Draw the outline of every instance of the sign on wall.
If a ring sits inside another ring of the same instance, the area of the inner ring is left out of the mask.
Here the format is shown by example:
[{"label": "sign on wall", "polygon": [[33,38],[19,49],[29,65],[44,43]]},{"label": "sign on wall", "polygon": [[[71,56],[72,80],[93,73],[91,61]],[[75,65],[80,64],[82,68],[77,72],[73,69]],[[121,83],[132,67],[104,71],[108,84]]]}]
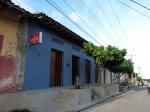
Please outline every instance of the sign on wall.
[{"label": "sign on wall", "polygon": [[39,32],[32,34],[29,39],[29,44],[32,45],[38,44],[42,43],[42,32]]}]

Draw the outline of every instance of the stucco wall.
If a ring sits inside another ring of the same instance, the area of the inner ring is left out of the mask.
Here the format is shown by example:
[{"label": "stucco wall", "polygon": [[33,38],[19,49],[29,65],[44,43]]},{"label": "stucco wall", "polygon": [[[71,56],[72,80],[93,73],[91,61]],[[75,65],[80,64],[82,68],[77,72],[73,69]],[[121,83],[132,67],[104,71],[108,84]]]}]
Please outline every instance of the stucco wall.
[{"label": "stucco wall", "polygon": [[18,22],[8,18],[8,17],[1,16],[0,19],[0,34],[4,35],[3,46],[1,53],[1,55],[4,55],[16,57],[16,55],[17,49],[16,51],[17,45],[17,36],[18,26]]},{"label": "stucco wall", "polygon": [[115,95],[119,93],[119,88],[118,84],[104,84],[97,86],[93,86],[94,94],[95,92],[95,97],[96,99],[99,98],[109,97]]},{"label": "stucco wall", "polygon": [[110,84],[111,82],[111,74],[109,70],[107,68],[105,71],[106,75],[104,76],[106,76],[105,81],[106,84]]},{"label": "stucco wall", "polygon": [[5,17],[1,15],[0,16],[0,35],[4,36],[3,37],[2,45],[2,49],[0,53],[0,91],[9,90],[7,89],[13,88],[14,84],[15,77],[16,71],[16,60],[17,44],[17,35],[18,25],[17,21],[15,21],[7,17]]},{"label": "stucco wall", "polygon": [[[79,47],[65,40],[64,40],[47,28],[44,27],[33,22],[31,22],[29,23],[28,34],[28,40],[30,35],[35,33],[36,32],[42,32],[43,34],[43,40],[42,44],[40,44],[32,46],[27,45],[26,62],[25,70],[24,89],[27,90],[32,89],[47,88],[49,87],[50,79],[50,66],[51,48],[61,51],[64,53],[63,68],[63,86],[67,86],[72,84],[72,55],[74,55],[80,57],[80,73],[81,83],[85,82],[85,60],[87,59],[91,61],[91,82],[94,82],[94,66],[95,68],[94,60],[90,57],[86,56]],[[51,38],[55,38],[59,40],[62,44],[57,43],[51,40],[53,39]],[[74,46],[78,48],[79,50],[80,51],[74,50],[72,48],[72,46]]]},{"label": "stucco wall", "polygon": [[90,88],[84,89],[70,89],[54,88],[50,88],[52,89],[35,90],[31,91],[27,91],[16,93],[9,93],[2,95],[0,95],[0,112],[9,111],[15,109],[21,109],[26,108],[34,112],[70,112],[71,109],[74,108],[79,105],[86,104],[90,102],[91,102],[91,90]]},{"label": "stucco wall", "polygon": [[[114,82],[111,82],[112,78],[111,72],[107,69],[101,68],[101,83],[104,84],[110,84]],[[105,76],[104,74],[105,72]],[[105,77],[105,78],[104,79],[104,77]]]},{"label": "stucco wall", "polygon": [[101,69],[101,83],[104,84],[105,83],[104,79],[105,81],[104,74],[104,69]]}]

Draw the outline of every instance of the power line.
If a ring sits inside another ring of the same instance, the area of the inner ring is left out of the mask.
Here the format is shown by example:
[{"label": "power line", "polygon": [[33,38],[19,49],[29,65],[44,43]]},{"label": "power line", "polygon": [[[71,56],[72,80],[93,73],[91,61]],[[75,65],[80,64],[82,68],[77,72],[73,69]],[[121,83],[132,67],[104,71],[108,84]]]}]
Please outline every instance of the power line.
[{"label": "power line", "polygon": [[117,36],[118,35],[119,37],[119,34],[118,33],[109,20],[106,14],[105,13],[105,12],[97,0],[95,0],[98,7],[99,8],[106,19],[109,25],[116,35]]},{"label": "power line", "polygon": [[149,8],[145,6],[140,3],[133,0],[130,0],[130,1],[135,3],[144,8],[148,10],[150,10],[150,8]]},{"label": "power line", "polygon": [[97,18],[93,12],[88,8],[86,3],[85,0],[80,0],[81,5],[82,3],[83,8],[85,8],[91,16],[89,17],[91,18],[95,21],[102,27],[103,27],[103,29],[106,33],[108,36],[109,37],[113,37],[111,35],[105,27]]},{"label": "power line", "polygon": [[[39,10],[33,7],[32,7],[35,11],[40,12]],[[18,1],[18,0],[15,1],[20,5],[21,5]],[[94,38],[94,37],[93,36],[93,38]],[[97,41],[96,40],[96,42],[97,42]]]},{"label": "power line", "polygon": [[124,36],[127,40],[127,41],[131,48],[132,48],[130,43],[128,39],[124,29],[115,11],[110,1],[111,0],[108,0],[108,2],[110,6],[115,17],[122,31]]},{"label": "power line", "polygon": [[[89,29],[98,37],[99,37],[93,29],[91,28],[90,27],[87,22],[85,22],[83,18],[77,13],[76,12],[71,6],[71,5],[64,0],[63,0],[66,5],[77,15],[80,19],[87,27]],[[103,43],[104,43],[102,39],[100,38]]]},{"label": "power line", "polygon": [[147,15],[143,13],[132,7],[118,0],[115,1],[120,2],[118,3],[122,4],[127,7],[137,12],[138,13],[139,13],[145,17],[150,19],[150,16]]},{"label": "power line", "polygon": [[[71,21],[75,26],[78,27],[81,31],[83,31],[86,35],[88,35],[89,37],[92,38],[95,42],[101,45],[101,43],[97,41],[93,36],[90,35],[89,33],[86,32],[85,30],[82,28],[80,26],[70,19],[53,0],[51,0],[52,1],[52,3],[49,0],[46,0],[46,1],[48,4],[55,8],[57,11],[59,11],[63,16],[66,17],[68,20]],[[53,3],[53,4],[52,4]]]}]

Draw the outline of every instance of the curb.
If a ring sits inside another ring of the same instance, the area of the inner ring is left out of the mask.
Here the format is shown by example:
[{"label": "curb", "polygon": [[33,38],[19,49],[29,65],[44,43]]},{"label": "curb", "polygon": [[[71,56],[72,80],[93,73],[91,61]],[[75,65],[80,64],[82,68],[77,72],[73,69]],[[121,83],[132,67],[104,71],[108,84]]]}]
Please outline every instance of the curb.
[{"label": "curb", "polygon": [[121,92],[120,92],[115,95],[113,95],[108,97],[102,98],[96,101],[88,103],[88,104],[81,105],[74,108],[72,108],[70,112],[79,112],[85,110],[98,104],[100,104],[106,101],[111,100],[115,100],[116,99],[123,94],[124,94],[130,91],[130,90],[134,90],[132,89],[128,89],[128,90]]},{"label": "curb", "polygon": [[115,97],[120,95],[122,93],[118,93],[118,94],[111,96],[103,98],[100,99],[91,103],[86,104],[78,106],[72,109],[71,112],[79,112],[87,109],[91,107],[101,103],[107,100]]}]

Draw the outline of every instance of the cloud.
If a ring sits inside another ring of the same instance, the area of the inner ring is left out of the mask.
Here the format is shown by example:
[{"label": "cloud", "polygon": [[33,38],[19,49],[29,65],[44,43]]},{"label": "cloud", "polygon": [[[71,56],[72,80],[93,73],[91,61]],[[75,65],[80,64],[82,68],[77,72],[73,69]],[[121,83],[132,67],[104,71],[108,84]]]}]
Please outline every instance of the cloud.
[{"label": "cloud", "polygon": [[31,5],[26,2],[28,1],[19,0],[15,1],[17,0],[12,0],[13,4],[14,2],[15,4],[20,6],[20,7],[25,9],[28,10],[28,11],[34,13],[32,12],[36,12],[36,8],[35,10]]},{"label": "cloud", "polygon": [[62,22],[62,16],[59,12],[55,11],[54,11],[50,14],[50,18],[51,17],[60,22],[61,20]]},{"label": "cloud", "polygon": [[77,22],[81,21],[80,20],[80,16],[81,17],[80,13],[76,12],[71,12],[69,15],[69,17],[72,21]]},{"label": "cloud", "polygon": [[[92,28],[93,26],[93,21],[91,21],[91,19],[86,15],[82,15],[78,12],[71,12],[68,16],[71,20],[75,22],[80,24],[81,26],[85,26],[89,25],[88,26]],[[85,25],[86,23],[87,25]]]}]

